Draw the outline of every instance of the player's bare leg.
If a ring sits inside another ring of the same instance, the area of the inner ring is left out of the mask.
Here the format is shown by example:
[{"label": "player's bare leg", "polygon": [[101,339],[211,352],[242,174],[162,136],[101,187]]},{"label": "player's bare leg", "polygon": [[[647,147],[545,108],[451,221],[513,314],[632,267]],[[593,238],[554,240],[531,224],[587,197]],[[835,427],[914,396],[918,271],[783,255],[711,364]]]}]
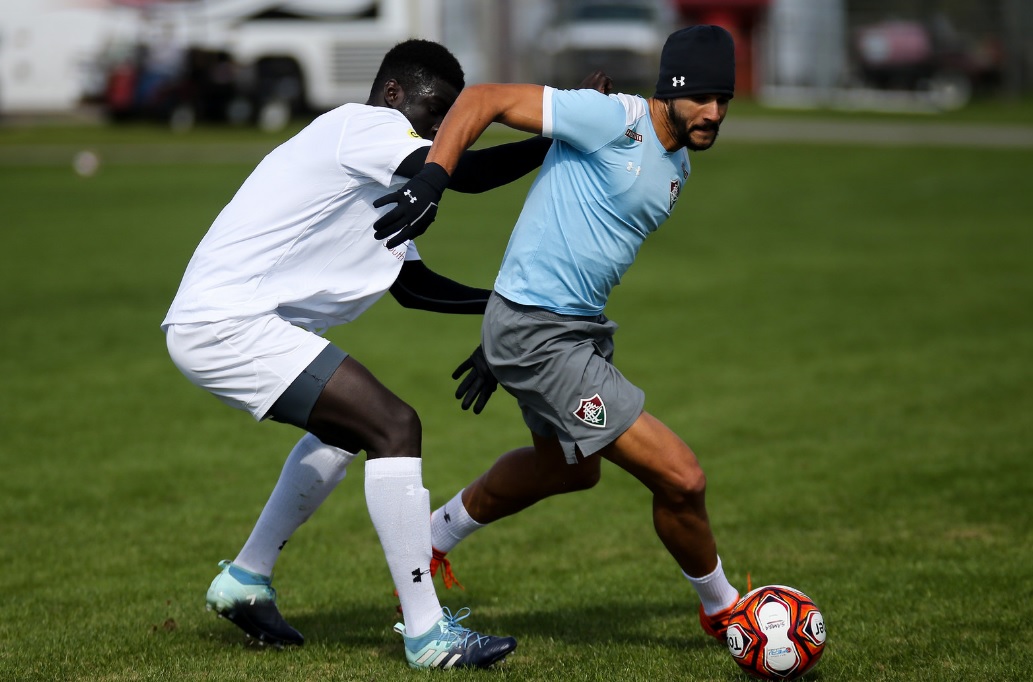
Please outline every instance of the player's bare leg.
[{"label": "player's bare leg", "polygon": [[432,575],[437,575],[440,569],[446,589],[460,584],[453,573],[447,553],[468,536],[488,524],[527,508],[544,499],[554,495],[588,489],[594,486],[600,479],[600,460],[594,457],[586,459],[580,457],[577,464],[572,465],[567,463],[558,440],[532,434],[534,447],[524,447],[505,453],[483,474],[434,512],[431,519],[433,548],[431,568]]},{"label": "player's bare leg", "polygon": [[653,493],[653,519],[657,534],[683,570],[690,576],[701,576],[713,571],[717,563],[716,543],[712,534],[705,505],[706,477],[694,453],[679,437],[653,416],[643,412],[627,431],[599,453],[636,477]]},{"label": "player's bare leg", "polygon": [[[421,578],[428,573],[431,558],[429,493],[422,484],[421,438],[423,430],[415,410],[391,392],[354,358],[346,356],[324,385],[304,425],[310,434],[301,440],[315,451],[328,446],[351,452],[366,451],[365,490],[370,516],[379,536],[393,580],[403,604],[405,623],[395,627],[404,636],[406,657],[411,667],[428,668],[447,662],[450,667],[487,667],[508,655],[517,645],[513,638],[476,634],[459,623],[469,612],[468,608],[453,614],[440,606],[431,580]],[[263,642],[301,644],[304,638],[284,621],[276,606],[270,576],[250,573],[230,565],[216,578],[216,608],[249,633],[254,632]],[[253,605],[241,608],[237,597],[249,594],[264,597],[259,611]],[[325,482],[320,496],[324,499],[344,474],[343,469],[339,476]],[[308,512],[292,527],[291,532],[307,518]],[[295,468],[307,469],[309,463],[299,463]],[[300,495],[307,501],[308,490]],[[240,590],[228,589],[239,584]]]},{"label": "player's bare leg", "polygon": [[377,381],[372,374],[352,358],[346,358],[328,382],[313,411],[308,424],[309,430],[339,444],[360,444],[368,455],[365,473],[365,493],[371,519],[380,539],[403,610],[404,624],[394,628],[404,636],[407,659],[411,667],[426,668],[436,666],[447,660],[452,667],[487,667],[508,655],[517,645],[514,639],[474,633],[458,623],[470,612],[467,608],[454,614],[441,608],[429,576],[431,557],[430,501],[422,480],[421,440],[422,428],[414,410]]},{"label": "player's bare leg", "polygon": [[503,455],[483,474],[465,488],[462,497],[463,503],[471,517],[480,524],[486,524],[516,513],[550,496],[593,488],[600,479],[600,460],[594,457],[582,458],[574,465],[567,463],[558,440],[533,434],[534,447],[519,448]]},{"label": "player's bare leg", "polygon": [[727,614],[738,598],[738,593],[728,582],[722,569],[705,504],[706,477],[694,453],[678,436],[652,415],[643,412],[633,425],[613,443],[598,452],[636,477],[653,493],[653,520],[657,534],[695,588],[701,599],[700,618],[704,630],[711,635],[723,640]]}]

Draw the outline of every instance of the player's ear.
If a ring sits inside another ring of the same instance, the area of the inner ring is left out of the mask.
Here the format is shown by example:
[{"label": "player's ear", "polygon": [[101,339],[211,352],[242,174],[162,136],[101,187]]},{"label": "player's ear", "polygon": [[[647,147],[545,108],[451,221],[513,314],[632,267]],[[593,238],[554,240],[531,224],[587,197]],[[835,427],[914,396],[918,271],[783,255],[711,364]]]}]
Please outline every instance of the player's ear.
[{"label": "player's ear", "polygon": [[395,79],[389,79],[384,83],[383,90],[384,100],[388,107],[398,110],[404,102],[405,98],[405,93],[401,85]]}]

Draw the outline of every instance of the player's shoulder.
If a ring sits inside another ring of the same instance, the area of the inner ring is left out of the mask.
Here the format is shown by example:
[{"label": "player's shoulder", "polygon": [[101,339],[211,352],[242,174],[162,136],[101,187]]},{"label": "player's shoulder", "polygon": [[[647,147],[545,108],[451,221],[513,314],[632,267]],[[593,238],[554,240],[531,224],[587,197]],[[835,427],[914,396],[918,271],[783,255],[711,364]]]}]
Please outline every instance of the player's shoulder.
[{"label": "player's shoulder", "polygon": [[630,125],[647,115],[648,111],[648,106],[646,100],[641,97],[642,96],[620,93],[609,94],[609,98],[619,103],[625,111],[626,115],[626,124]]},{"label": "player's shoulder", "polygon": [[646,101],[639,95],[620,93],[605,94],[592,89],[578,89],[557,91],[560,97],[567,98],[570,105],[575,108],[585,107],[589,110],[597,110],[602,107],[617,113],[623,110],[627,124],[646,115],[648,108]]},{"label": "player's shoulder", "polygon": [[367,104],[351,103],[347,103],[338,108],[342,115],[350,119],[357,119],[373,121],[394,122],[408,123],[406,117],[400,111],[384,106],[376,106]]},{"label": "player's shoulder", "polygon": [[331,112],[339,116],[341,120],[354,135],[363,131],[377,129],[381,131],[386,131],[396,127],[399,132],[408,134],[412,137],[419,137],[412,129],[411,123],[400,111],[387,107],[354,103],[350,103],[341,106]]}]

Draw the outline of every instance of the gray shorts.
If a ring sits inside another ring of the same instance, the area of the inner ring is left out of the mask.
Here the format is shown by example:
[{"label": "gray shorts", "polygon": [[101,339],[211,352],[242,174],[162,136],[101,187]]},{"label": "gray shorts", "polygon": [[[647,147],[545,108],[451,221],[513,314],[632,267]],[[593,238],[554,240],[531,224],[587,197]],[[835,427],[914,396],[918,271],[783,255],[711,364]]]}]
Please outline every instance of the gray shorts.
[{"label": "gray shorts", "polygon": [[502,386],[517,399],[528,427],[537,435],[558,437],[568,462],[576,463],[575,445],[585,457],[591,455],[614,441],[631,426],[640,415],[644,406],[644,392],[625,378],[612,364],[614,348],[613,335],[618,326],[603,315],[588,317],[567,316],[511,302],[495,293],[489,300],[482,328],[482,346],[489,365]]}]

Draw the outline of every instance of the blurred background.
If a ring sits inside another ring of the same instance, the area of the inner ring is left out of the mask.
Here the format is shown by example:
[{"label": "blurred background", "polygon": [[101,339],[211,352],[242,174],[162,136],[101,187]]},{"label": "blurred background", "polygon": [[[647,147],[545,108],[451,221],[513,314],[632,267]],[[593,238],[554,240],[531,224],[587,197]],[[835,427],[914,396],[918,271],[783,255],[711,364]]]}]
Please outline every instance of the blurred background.
[{"label": "blurred background", "polygon": [[380,58],[394,44],[411,36],[440,40],[458,54],[470,83],[528,81],[571,87],[595,67],[609,71],[622,91],[651,94],[662,40],[675,28],[696,23],[722,24],[737,40],[738,96],[761,106],[931,113],[960,109],[976,99],[1019,100],[1033,91],[1033,2],[1027,0],[79,0],[0,0],[0,122],[68,116],[116,122],[150,120],[186,130],[202,121],[254,126],[272,130],[350,101],[365,101]]}]

